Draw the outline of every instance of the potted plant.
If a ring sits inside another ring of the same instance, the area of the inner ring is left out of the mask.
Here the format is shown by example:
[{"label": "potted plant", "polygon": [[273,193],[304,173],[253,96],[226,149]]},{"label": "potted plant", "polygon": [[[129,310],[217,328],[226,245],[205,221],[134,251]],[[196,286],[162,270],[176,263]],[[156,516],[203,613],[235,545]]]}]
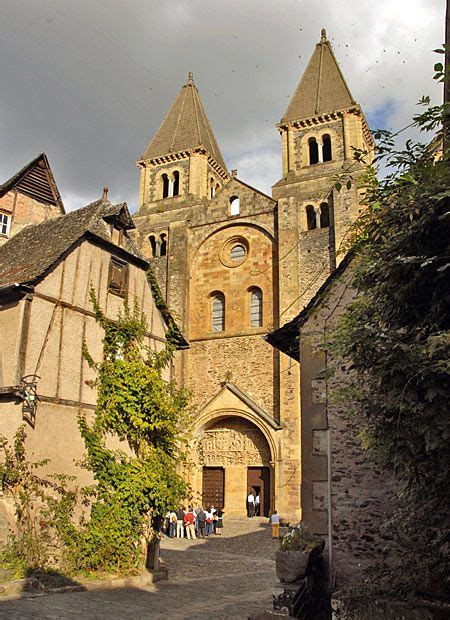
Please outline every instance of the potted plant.
[{"label": "potted plant", "polygon": [[276,569],[277,575],[281,582],[291,583],[305,576],[311,552],[318,547],[324,548],[324,541],[316,536],[309,533],[305,525],[301,522],[292,527],[285,536],[281,539],[280,548],[276,553]]}]

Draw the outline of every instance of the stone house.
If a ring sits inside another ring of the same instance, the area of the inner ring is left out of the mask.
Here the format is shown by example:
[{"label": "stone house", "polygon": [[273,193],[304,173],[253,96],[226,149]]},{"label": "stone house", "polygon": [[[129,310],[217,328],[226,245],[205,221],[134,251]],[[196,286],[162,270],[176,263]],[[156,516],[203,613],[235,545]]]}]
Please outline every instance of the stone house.
[{"label": "stone house", "polygon": [[311,532],[325,537],[331,582],[339,587],[361,578],[365,568],[394,554],[395,545],[390,536],[384,533],[381,527],[392,507],[396,489],[394,481],[372,463],[360,444],[358,422],[349,412],[340,394],[350,379],[349,364],[337,363],[327,344],[330,336],[349,305],[357,296],[352,283],[354,256],[350,253],[329,277],[306,307],[291,321],[266,336],[267,342],[300,363],[302,453],[301,476],[301,502],[302,520]]},{"label": "stone house", "polygon": [[[128,232],[135,227],[126,204],[111,204],[105,197],[79,210],[24,227],[0,248],[0,327],[2,335],[0,354],[0,434],[11,440],[20,424],[27,423],[27,453],[30,460],[49,459],[46,472],[76,475],[80,484],[91,483],[90,474],[74,464],[85,452],[77,424],[77,415],[80,411],[91,417],[96,405],[96,393],[87,383],[94,376],[82,354],[83,340],[94,359],[102,359],[102,330],[95,320],[89,295],[90,287],[94,288],[101,307],[108,317],[114,319],[122,308],[125,295],[131,300],[136,299],[147,320],[146,345],[157,351],[165,347],[168,324],[173,322],[164,303],[156,302],[146,275],[149,265],[136,248]],[[179,346],[187,345],[179,333]]]},{"label": "stone house", "polygon": [[[228,172],[191,73],[153,139],[138,162],[141,171],[139,208],[134,217],[137,229],[136,242],[150,262],[169,307],[173,310],[190,345],[178,358],[174,372],[179,383],[191,390],[196,412],[193,431],[196,438],[190,482],[204,504],[223,504],[228,516],[245,515],[247,493],[253,488],[261,493],[263,515],[276,508],[286,519],[300,519],[301,452],[300,369],[297,361],[271,348],[261,336],[297,315],[339,264],[348,229],[362,210],[357,181],[364,168],[353,160],[353,147],[373,151],[373,141],[361,109],[350,92],[324,31],[284,116],[276,126],[281,138],[282,177],[274,186],[270,197],[238,179],[236,171]],[[336,175],[345,176],[351,169],[353,185],[338,192],[334,188]]]},{"label": "stone house", "polygon": [[0,185],[0,246],[13,236],[25,226],[63,215],[65,210],[47,158],[45,153],[41,153],[8,180]]}]

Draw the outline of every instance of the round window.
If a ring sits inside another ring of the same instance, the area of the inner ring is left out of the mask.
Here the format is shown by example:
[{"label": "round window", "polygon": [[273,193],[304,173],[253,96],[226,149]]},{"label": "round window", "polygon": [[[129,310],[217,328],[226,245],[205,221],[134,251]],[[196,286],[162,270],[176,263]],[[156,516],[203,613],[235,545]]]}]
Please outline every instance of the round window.
[{"label": "round window", "polygon": [[245,257],[246,251],[245,247],[244,246],[240,244],[236,244],[231,250],[230,252],[230,256],[231,260],[235,262],[240,261]]},{"label": "round window", "polygon": [[238,267],[244,263],[248,259],[250,249],[248,240],[244,237],[240,235],[234,235],[225,242],[219,252],[219,257],[222,263],[226,266],[232,268]]}]

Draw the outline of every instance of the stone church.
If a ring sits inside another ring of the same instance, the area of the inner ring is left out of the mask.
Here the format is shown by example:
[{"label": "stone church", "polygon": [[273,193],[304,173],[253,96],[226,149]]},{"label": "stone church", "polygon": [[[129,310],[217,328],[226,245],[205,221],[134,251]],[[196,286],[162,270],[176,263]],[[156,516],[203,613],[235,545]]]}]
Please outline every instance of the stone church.
[{"label": "stone church", "polygon": [[[239,180],[235,170],[228,170],[201,101],[191,72],[141,159],[139,208],[134,218],[141,253],[148,258],[166,300],[190,346],[178,354],[174,379],[191,391],[195,410],[192,447],[192,466],[188,474],[197,501],[224,506],[227,516],[245,515],[247,493],[253,488],[261,494],[261,515],[275,509],[285,518],[298,519],[301,515],[301,449],[300,380],[299,363],[268,345],[263,335],[297,316],[341,261],[349,230],[362,208],[356,180],[364,168],[353,160],[353,148],[373,151],[373,141],[363,112],[351,94],[324,30],[282,119],[276,126],[281,138],[282,178],[273,186],[271,197]],[[335,190],[336,176],[352,174],[352,187]]]}]

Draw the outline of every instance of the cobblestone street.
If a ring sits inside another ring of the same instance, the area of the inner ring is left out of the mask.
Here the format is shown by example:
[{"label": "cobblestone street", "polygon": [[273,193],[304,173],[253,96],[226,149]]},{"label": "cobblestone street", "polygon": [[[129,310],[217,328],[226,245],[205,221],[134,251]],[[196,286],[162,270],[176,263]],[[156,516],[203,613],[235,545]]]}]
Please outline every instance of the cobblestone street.
[{"label": "cobblestone street", "polygon": [[111,620],[129,618],[168,618],[187,619],[211,616],[216,619],[246,618],[271,606],[272,594],[277,588],[277,579],[275,573],[274,554],[278,545],[277,541],[272,540],[269,525],[254,520],[224,521],[224,535],[212,536],[204,540],[164,539],[162,543],[162,561],[169,570],[169,580],[144,589],[131,588],[75,593],[44,595],[0,602],[0,618],[16,619],[105,618]]}]

